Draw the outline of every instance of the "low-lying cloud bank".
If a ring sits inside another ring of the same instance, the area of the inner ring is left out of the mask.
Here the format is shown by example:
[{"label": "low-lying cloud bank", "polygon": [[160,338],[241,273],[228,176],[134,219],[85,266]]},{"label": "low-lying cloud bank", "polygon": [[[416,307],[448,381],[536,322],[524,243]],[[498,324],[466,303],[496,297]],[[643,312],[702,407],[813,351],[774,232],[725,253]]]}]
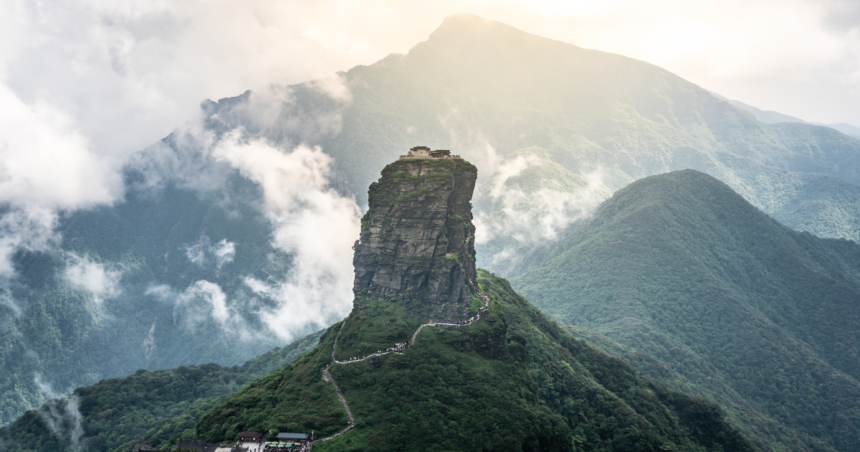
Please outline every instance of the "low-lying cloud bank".
[{"label": "low-lying cloud bank", "polygon": [[80,439],[84,433],[82,426],[82,416],[79,410],[79,402],[77,396],[73,394],[62,399],[53,389],[50,384],[44,381],[39,373],[34,376],[34,382],[42,396],[47,401],[39,413],[46,427],[62,443],[69,444],[73,450],[78,450]]},{"label": "low-lying cloud bank", "polygon": [[[566,172],[557,165],[534,154],[525,153],[503,161],[498,165],[495,173],[479,187],[476,202],[483,208],[476,212],[474,220],[476,227],[476,244],[492,254],[488,258],[480,257],[490,266],[509,260],[526,245],[556,240],[559,233],[573,223],[591,217],[600,203],[611,194],[611,190],[604,184],[602,171],[596,170],[586,175],[578,187],[574,188],[550,178],[551,170]],[[516,179],[531,168],[530,181],[522,182]],[[544,165],[555,166],[544,172]]]},{"label": "low-lying cloud bank", "polygon": [[[174,303],[182,324],[192,329],[207,319],[225,328],[249,321],[264,326],[239,335],[244,341],[275,336],[286,342],[311,329],[324,327],[349,313],[352,295],[351,245],[358,235],[360,211],[354,199],[339,193],[331,186],[334,161],[322,149],[301,143],[341,131],[340,107],[351,101],[351,94],[342,77],[336,75],[306,84],[306,88],[331,97],[334,109],[317,113],[299,108],[292,87],[273,85],[251,93],[237,103],[205,106],[198,117],[173,132],[170,138],[120,160],[109,160],[92,151],[87,140],[72,129],[64,130],[64,118],[46,106],[27,106],[14,97],[23,113],[54,120],[53,129],[12,133],[0,150],[0,204],[7,207],[0,211],[0,304],[20,318],[27,310],[12,297],[11,286],[16,277],[13,255],[24,250],[60,255],[62,238],[56,227],[60,213],[123,202],[126,192],[155,193],[170,185],[219,200],[229,216],[231,207],[245,203],[263,214],[271,226],[270,246],[277,251],[269,257],[281,271],[265,276],[240,275],[240,289],[233,289],[216,280],[223,268],[233,262],[241,245],[224,237],[214,243],[206,234],[177,250],[198,268],[217,277],[197,280],[182,289],[154,283],[146,294]],[[98,306],[124,293],[121,265],[65,251],[65,265],[60,276],[77,289],[89,292]],[[250,198],[228,192],[228,181],[237,174],[254,183],[260,190]],[[34,155],[17,159],[9,152],[27,144],[25,139],[40,139],[45,143],[32,143]],[[129,171],[137,175],[124,186],[122,174]],[[34,127],[46,121],[32,119],[24,125]],[[90,177],[76,164],[93,171]],[[45,162],[36,166],[34,159]]]},{"label": "low-lying cloud bank", "polygon": [[122,291],[121,283],[122,271],[117,269],[111,268],[102,263],[96,262],[85,256],[80,256],[74,253],[69,253],[64,275],[67,281],[77,288],[84,290],[92,294],[93,298],[97,305],[101,305],[106,298],[111,298],[119,295]]},{"label": "low-lying cloud bank", "polygon": [[279,337],[290,339],[307,325],[312,324],[322,327],[348,314],[351,307],[353,271],[351,246],[360,231],[360,210],[354,199],[342,196],[329,186],[333,160],[318,147],[298,146],[288,153],[280,151],[264,140],[244,140],[240,131],[234,131],[223,139],[212,153],[217,159],[228,162],[246,177],[260,185],[263,189],[265,212],[274,229],[272,246],[294,258],[290,270],[284,275],[264,281],[251,277],[245,278],[245,284],[256,294],[277,301],[276,307],[264,310],[261,320]]},{"label": "low-lying cloud bank", "polygon": [[[354,198],[341,195],[331,185],[334,159],[318,148],[300,144],[287,150],[263,137],[255,136],[242,127],[217,136],[211,131],[192,126],[182,131],[182,153],[193,148],[195,160],[207,163],[192,167],[214,169],[220,175],[225,167],[237,172],[260,187],[261,199],[243,200],[256,204],[270,224],[272,231],[270,244],[275,251],[269,259],[283,261],[275,267],[285,270],[265,277],[245,275],[241,287],[230,289],[221,286],[217,281],[197,280],[181,291],[161,284],[151,287],[147,294],[175,303],[175,315],[191,329],[209,319],[223,328],[242,332],[236,336],[244,340],[255,340],[274,335],[287,342],[313,328],[321,328],[346,316],[351,308],[353,271],[351,246],[360,230],[360,210]],[[198,241],[184,247],[185,256],[198,267],[216,266],[216,272],[232,261],[241,245],[224,239],[215,243],[204,235]],[[176,164],[170,163],[175,174],[191,178],[191,173]],[[266,114],[280,116],[281,110],[264,104]],[[207,191],[213,189],[204,184],[199,190]],[[262,329],[252,325],[262,324]]]},{"label": "low-lying cloud bank", "polygon": [[187,258],[195,265],[201,268],[205,268],[209,266],[214,266],[217,272],[226,264],[232,262],[235,256],[236,246],[233,242],[223,239],[213,245],[208,236],[202,234],[200,238],[196,243],[190,244],[185,246],[185,253]]}]

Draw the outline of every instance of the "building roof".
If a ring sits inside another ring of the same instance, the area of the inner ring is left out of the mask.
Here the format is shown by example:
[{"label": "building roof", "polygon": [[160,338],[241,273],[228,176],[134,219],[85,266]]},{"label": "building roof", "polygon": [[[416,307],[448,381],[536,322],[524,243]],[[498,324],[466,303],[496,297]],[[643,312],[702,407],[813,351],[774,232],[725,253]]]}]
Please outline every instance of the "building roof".
[{"label": "building roof", "polygon": [[292,439],[303,440],[307,439],[309,435],[305,433],[286,433],[282,432],[277,434],[277,439]]},{"label": "building roof", "polygon": [[430,148],[426,146],[416,146],[412,148],[411,147],[410,151],[423,150],[421,149],[425,150],[430,151]]},{"label": "building roof", "polygon": [[262,436],[261,433],[257,432],[253,432],[247,431],[245,432],[241,432],[237,435],[240,437],[260,437]]}]

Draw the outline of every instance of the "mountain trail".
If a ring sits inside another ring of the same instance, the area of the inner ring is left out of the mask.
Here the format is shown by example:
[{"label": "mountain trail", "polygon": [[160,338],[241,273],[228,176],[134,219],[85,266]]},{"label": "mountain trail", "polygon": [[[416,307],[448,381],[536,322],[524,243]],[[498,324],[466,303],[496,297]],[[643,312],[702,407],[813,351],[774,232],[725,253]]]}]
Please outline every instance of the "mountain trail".
[{"label": "mountain trail", "polygon": [[[360,362],[372,357],[381,356],[392,353],[401,354],[405,351],[405,347],[399,351],[394,351],[378,352],[359,358],[343,361],[336,360],[335,354],[338,340],[341,333],[346,324],[347,320],[344,320],[333,342],[332,353],[332,359],[322,370],[322,379],[327,382],[331,383],[337,394],[347,414],[349,422],[347,427],[333,435],[316,441],[321,442],[328,441],[344,434],[355,426],[355,420],[346,400],[341,392],[329,370],[333,364],[348,364]],[[468,280],[470,285],[478,296],[484,301],[484,305],[477,314],[462,324],[456,323],[426,323],[421,325],[414,333],[408,345],[414,345],[418,335],[422,329],[426,326],[457,327],[457,328],[471,325],[481,319],[481,312],[489,310],[489,297],[478,291],[470,277]]]}]

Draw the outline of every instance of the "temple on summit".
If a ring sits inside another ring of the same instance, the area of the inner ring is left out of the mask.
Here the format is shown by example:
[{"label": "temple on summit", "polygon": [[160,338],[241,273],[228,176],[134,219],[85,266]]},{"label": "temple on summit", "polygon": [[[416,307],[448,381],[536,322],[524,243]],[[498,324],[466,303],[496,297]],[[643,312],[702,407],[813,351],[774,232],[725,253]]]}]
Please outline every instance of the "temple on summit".
[{"label": "temple on summit", "polygon": [[445,158],[452,159],[461,159],[460,155],[451,155],[450,150],[432,150],[426,146],[417,146],[410,149],[410,151],[405,155],[400,155],[400,160],[413,159],[441,159]]}]

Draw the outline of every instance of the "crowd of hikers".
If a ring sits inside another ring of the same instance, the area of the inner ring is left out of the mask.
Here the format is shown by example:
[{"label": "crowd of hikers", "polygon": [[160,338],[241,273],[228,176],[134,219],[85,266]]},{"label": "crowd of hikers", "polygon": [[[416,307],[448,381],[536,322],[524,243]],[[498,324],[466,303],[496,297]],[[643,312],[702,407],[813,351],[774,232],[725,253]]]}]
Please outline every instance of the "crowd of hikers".
[{"label": "crowd of hikers", "polygon": [[[389,352],[402,353],[408,345],[408,343],[406,342],[400,342],[402,343],[397,343],[392,347],[386,349],[386,352]],[[378,351],[377,353],[382,353]]]},{"label": "crowd of hikers", "polygon": [[472,323],[477,319],[479,318],[479,315],[477,315],[464,320],[462,320],[454,322],[455,324],[462,325],[468,325]]},{"label": "crowd of hikers", "polygon": [[[489,308],[489,297],[479,291],[477,287],[474,283],[471,278],[467,278],[469,284],[476,295],[484,302],[484,306],[480,307],[477,314],[467,319],[463,320],[454,321],[454,324],[459,325],[469,325],[480,319],[481,313],[487,311]],[[360,361],[372,355],[379,355],[387,353],[403,353],[410,344],[407,342],[400,342],[391,347],[385,349],[385,352],[378,350],[373,354],[362,358],[356,357],[351,357],[346,360],[346,362],[351,362]],[[336,344],[333,344],[332,350],[334,355]]]},{"label": "crowd of hikers", "polygon": [[[261,441],[258,445],[249,447],[247,442],[242,449],[246,449],[250,452],[310,452],[312,449],[312,441],[308,441],[265,443]],[[243,446],[241,442],[238,442],[235,447]]]},{"label": "crowd of hikers", "polygon": [[479,291],[478,290],[471,278],[467,278],[469,283],[469,284],[477,296],[483,301],[484,301],[484,305],[480,310],[480,311],[484,311],[488,309],[489,301],[489,297]]},{"label": "crowd of hikers", "polygon": [[309,452],[312,447],[312,441],[302,441],[297,443],[293,443],[289,446],[285,444],[283,445],[278,445],[266,444],[262,452]]},{"label": "crowd of hikers", "polygon": [[[320,440],[325,441],[338,437],[354,427],[354,421],[344,398],[336,384],[333,377],[328,373],[328,369],[334,364],[339,363],[344,363],[335,359],[335,354],[337,346],[337,340],[340,335],[340,330],[332,345],[332,359],[325,367],[321,368],[324,380],[331,382],[345,408],[350,419],[350,423],[348,427],[334,435]],[[466,320],[456,321],[455,324],[462,325],[467,325],[479,320],[482,312],[488,311],[489,307],[489,297],[479,291],[471,278],[466,278],[475,295],[479,297],[485,304],[479,308],[478,313]],[[403,353],[410,344],[407,342],[399,342],[388,348],[383,352],[379,350],[372,354],[362,358],[352,357],[346,360],[346,362],[352,362],[361,361],[371,356],[392,353]],[[295,450],[306,451],[311,449],[267,449],[264,452],[274,451],[279,452],[282,450]],[[442,325],[447,325],[444,323],[428,323],[421,326],[415,335],[425,326]],[[346,325],[343,322],[341,329]]]}]

